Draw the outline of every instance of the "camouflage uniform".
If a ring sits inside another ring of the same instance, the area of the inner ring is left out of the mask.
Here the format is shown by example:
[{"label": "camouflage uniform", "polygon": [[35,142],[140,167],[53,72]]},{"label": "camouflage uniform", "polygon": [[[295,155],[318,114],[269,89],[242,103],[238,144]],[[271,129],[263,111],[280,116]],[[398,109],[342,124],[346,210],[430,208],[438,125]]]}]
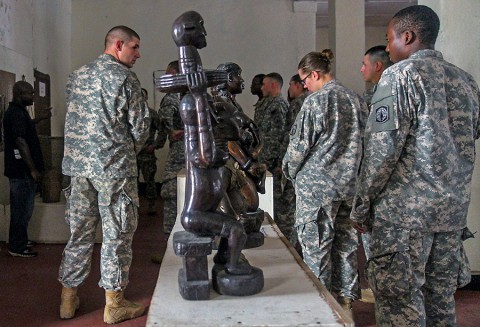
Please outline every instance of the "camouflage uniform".
[{"label": "camouflage uniform", "polygon": [[461,264],[461,234],[466,222],[475,156],[475,140],[480,134],[479,113],[480,93],[477,85],[470,75],[444,60],[440,52],[433,50],[419,50],[408,58],[385,70],[373,98],[365,136],[365,150],[351,216],[352,220],[372,227],[372,236],[370,248],[373,256],[367,266],[367,277],[376,297],[376,318],[379,326],[456,326],[454,297]]},{"label": "camouflage uniform", "polygon": [[[278,208],[276,212],[277,225],[279,221],[283,227],[282,233],[289,239],[292,244],[297,244],[298,238],[296,231],[293,227],[295,222],[295,211],[296,201],[295,190],[292,182],[283,175],[281,183],[282,187],[282,192],[278,204]],[[306,92],[291,101],[287,115],[287,122],[285,131],[290,131],[295,119],[301,108],[304,101],[309,94],[310,93]],[[286,151],[289,141],[289,136],[285,133],[282,145],[282,158]]]},{"label": "camouflage uniform", "polygon": [[59,273],[59,280],[63,286],[70,288],[80,286],[89,273],[97,223],[102,222],[103,238],[101,257],[101,279],[98,285],[110,291],[123,290],[127,284],[132,255],[131,250],[132,237],[137,225],[139,200],[138,200],[136,155],[143,146],[148,136],[150,121],[148,107],[142,96],[140,83],[135,74],[109,54],[102,54],[97,59],[75,71],[69,78],[66,91],[67,105],[64,154],[62,166],[64,174],[72,177],[70,186],[64,191],[67,199],[65,219],[70,228],[71,235],[64,251]]},{"label": "camouflage uniform", "polygon": [[340,296],[355,299],[358,295],[358,280],[356,251],[358,246],[358,239],[356,231],[349,220],[351,205],[355,190],[355,184],[362,151],[362,137],[367,115],[366,105],[354,92],[344,87],[337,80],[331,80],[324,85],[322,89],[307,97],[290,132],[290,141],[283,162],[283,171],[294,183],[297,198],[295,227],[303,250],[304,260],[313,272],[327,288]]},{"label": "camouflage uniform", "polygon": [[[370,249],[370,245],[371,233],[368,231],[364,233],[361,233],[360,235],[366,259],[370,259],[372,256]],[[371,89],[365,91],[362,97],[365,102],[366,102],[369,112],[370,112],[370,108],[373,95],[376,89],[377,85],[376,85]]]},{"label": "camouflage uniform", "polygon": [[160,119],[158,113],[153,109],[149,107],[149,111],[151,119],[151,123],[149,131],[149,136],[144,146],[137,157],[137,167],[139,174],[142,173],[146,186],[146,198],[150,200],[156,199],[157,195],[155,181],[155,176],[157,169],[157,159],[154,151],[150,153],[146,152],[145,148],[148,146],[153,145],[155,149],[162,148],[166,140],[166,134],[160,129]]},{"label": "camouflage uniform", "polygon": [[366,91],[364,93],[362,97],[363,99],[366,103],[368,107],[370,107],[372,98],[374,93],[376,89],[376,84],[373,88]]},{"label": "camouflage uniform", "polygon": [[164,218],[163,216],[164,232],[169,235],[176,221],[177,213],[177,175],[179,171],[185,167],[185,147],[183,139],[178,141],[172,139],[171,134],[173,130],[183,130],[184,126],[179,113],[179,102],[180,104],[179,94],[166,94],[161,101],[159,113],[162,126],[167,132],[169,139],[169,150],[162,179],[162,184],[161,195],[164,202]]},{"label": "camouflage uniform", "polygon": [[257,100],[257,101],[254,105],[254,123],[258,126],[259,122],[260,123],[263,116],[263,114],[264,106],[266,102],[266,98],[264,96],[264,98]]},{"label": "camouflage uniform", "polygon": [[[258,128],[264,143],[264,147],[257,162],[266,164],[268,170],[273,174],[273,186],[274,208],[275,218],[277,218],[276,214],[278,209],[280,196],[282,192],[281,183],[282,173],[277,170],[281,167],[281,162],[283,157],[282,148],[282,143],[286,133],[286,122],[288,107],[288,102],[280,95],[273,97],[267,97],[262,105],[259,113],[255,113],[258,121],[254,121]],[[274,220],[282,232],[288,233],[288,224],[276,219]]]}]

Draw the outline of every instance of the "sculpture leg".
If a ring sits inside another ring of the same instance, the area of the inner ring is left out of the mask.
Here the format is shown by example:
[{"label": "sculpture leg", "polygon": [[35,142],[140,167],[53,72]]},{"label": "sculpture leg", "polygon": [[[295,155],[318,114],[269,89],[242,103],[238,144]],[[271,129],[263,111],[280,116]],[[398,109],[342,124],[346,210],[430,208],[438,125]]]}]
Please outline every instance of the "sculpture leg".
[{"label": "sculpture leg", "polygon": [[229,259],[228,263],[226,265],[226,269],[230,274],[237,275],[249,274],[251,271],[251,267],[248,262],[240,261],[241,252],[245,243],[247,236],[239,222],[233,222],[236,224],[225,224],[223,229],[229,229],[230,231],[228,238],[228,247],[230,252]]}]

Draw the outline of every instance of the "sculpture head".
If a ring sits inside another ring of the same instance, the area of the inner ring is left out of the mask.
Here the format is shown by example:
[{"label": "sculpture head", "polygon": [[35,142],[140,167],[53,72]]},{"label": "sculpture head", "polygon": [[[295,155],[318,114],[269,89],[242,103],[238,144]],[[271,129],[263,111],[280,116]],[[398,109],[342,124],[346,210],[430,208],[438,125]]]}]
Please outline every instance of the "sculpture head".
[{"label": "sculpture head", "polygon": [[244,86],[244,81],[241,75],[242,70],[238,64],[231,62],[220,64],[217,68],[217,70],[227,71],[228,83],[221,84],[218,86],[218,90],[225,89],[232,94],[239,94],[243,92]]},{"label": "sculpture head", "polygon": [[200,14],[194,11],[189,11],[184,13],[174,20],[172,28],[172,35],[173,39],[177,46],[193,46],[199,49],[206,47],[206,37],[207,33],[204,27],[204,23],[203,19]]}]

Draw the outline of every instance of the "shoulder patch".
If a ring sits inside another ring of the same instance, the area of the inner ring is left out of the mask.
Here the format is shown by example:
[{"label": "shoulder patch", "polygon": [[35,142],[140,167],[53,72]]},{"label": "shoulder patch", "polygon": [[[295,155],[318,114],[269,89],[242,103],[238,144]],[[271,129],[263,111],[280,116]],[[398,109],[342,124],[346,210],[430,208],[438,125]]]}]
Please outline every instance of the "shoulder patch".
[{"label": "shoulder patch", "polygon": [[379,123],[383,123],[387,122],[390,118],[388,107],[389,106],[383,105],[377,108],[376,109],[376,114],[375,112],[376,122]]},{"label": "shoulder patch", "polygon": [[394,130],[398,129],[398,121],[394,106],[394,97],[392,93],[392,85],[386,84],[379,84],[372,98],[372,102],[370,107],[371,113],[370,111],[369,123],[371,132],[378,132],[385,131]]}]

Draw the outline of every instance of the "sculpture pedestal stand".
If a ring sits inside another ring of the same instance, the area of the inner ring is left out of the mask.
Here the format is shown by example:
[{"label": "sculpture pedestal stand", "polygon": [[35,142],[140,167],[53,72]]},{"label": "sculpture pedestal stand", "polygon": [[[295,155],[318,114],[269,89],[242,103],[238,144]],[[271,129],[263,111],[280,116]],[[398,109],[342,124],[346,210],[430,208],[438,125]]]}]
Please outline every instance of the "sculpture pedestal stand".
[{"label": "sculpture pedestal stand", "polygon": [[264,236],[262,232],[259,232],[265,217],[265,213],[262,209],[258,209],[254,212],[249,212],[240,216],[240,221],[242,224],[247,235],[247,239],[244,246],[244,249],[249,249],[259,247],[264,244]]},{"label": "sculpture pedestal stand", "polygon": [[[234,275],[227,272],[222,264],[216,263],[212,269],[212,285],[214,290],[218,293],[223,295],[240,296],[247,296],[259,293],[264,288],[264,280],[263,271],[256,267],[251,266],[252,270],[249,274],[241,275]],[[240,215],[240,221],[242,224],[247,235],[247,239],[243,249],[247,249],[259,247],[264,244],[264,236],[260,229],[265,218],[265,214],[263,210],[259,209],[256,211]],[[240,260],[247,260],[243,258]]]},{"label": "sculpture pedestal stand", "polygon": [[[212,253],[213,239],[207,236],[198,236],[192,233],[185,231],[179,231],[174,233],[173,238],[173,246],[175,254],[182,257],[183,266],[179,271],[178,275],[179,291],[182,297],[187,300],[208,300],[210,297],[207,256]],[[225,269],[223,264],[216,263],[212,269],[212,282],[213,288],[218,294],[237,296],[246,296],[259,293],[263,289],[264,283],[263,271],[253,266],[250,274],[238,275],[230,274]],[[248,237],[244,248],[251,248],[258,247],[264,244],[264,234],[260,232],[260,228],[264,219],[264,211],[259,209],[255,212],[246,214],[241,217],[241,221],[244,227]]]},{"label": "sculpture pedestal stand", "polygon": [[214,290],[218,293],[223,295],[240,296],[247,296],[259,293],[264,288],[264,280],[263,271],[254,266],[249,274],[241,275],[237,275],[229,274],[225,269],[224,265],[219,264],[215,264],[212,270],[212,285]]},{"label": "sculpture pedestal stand", "polygon": [[183,267],[179,270],[178,275],[179,292],[184,299],[189,300],[208,300],[210,296],[207,255],[212,253],[212,237],[203,237],[184,231],[179,231],[174,233],[173,240],[174,251],[176,255],[182,257]]}]

